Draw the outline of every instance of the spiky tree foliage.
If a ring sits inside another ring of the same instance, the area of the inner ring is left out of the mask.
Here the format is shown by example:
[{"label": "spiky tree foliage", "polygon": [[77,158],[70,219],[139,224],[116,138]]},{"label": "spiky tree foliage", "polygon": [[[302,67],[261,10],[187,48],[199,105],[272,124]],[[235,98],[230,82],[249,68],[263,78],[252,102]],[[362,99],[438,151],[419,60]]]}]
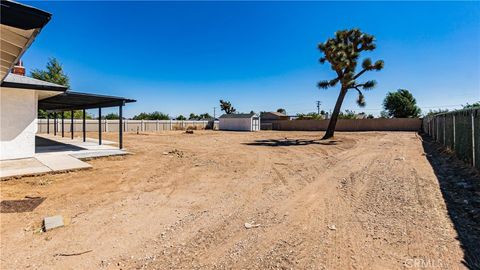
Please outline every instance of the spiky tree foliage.
[{"label": "spiky tree foliage", "polygon": [[362,90],[368,90],[374,88],[377,83],[373,80],[358,82],[359,77],[368,71],[380,71],[384,66],[384,62],[381,60],[374,62],[369,58],[364,59],[362,63],[361,68],[358,72],[356,71],[358,62],[361,52],[366,51],[371,51],[376,48],[374,36],[362,32],[358,29],[352,29],[348,30],[343,30],[336,32],[334,38],[329,38],[326,42],[318,44],[318,49],[325,55],[319,59],[321,64],[330,63],[332,69],[336,74],[335,78],[328,80],[323,80],[318,83],[318,87],[322,89],[326,89],[340,84],[341,89],[326,132],[323,139],[327,139],[333,137],[337,120],[339,115],[344,98],[349,90],[355,90],[358,94],[357,104],[362,107],[365,106],[365,98]]},{"label": "spiky tree foliage", "polygon": [[221,110],[225,112],[227,114],[232,114],[236,112],[236,109],[232,106],[230,102],[222,100],[220,100],[220,106]]},{"label": "spiky tree foliage", "polygon": [[390,117],[399,118],[414,118],[419,117],[421,112],[420,108],[416,105],[416,101],[412,94],[408,90],[404,89],[399,89],[394,92],[389,92],[383,102],[384,109],[385,109]]}]

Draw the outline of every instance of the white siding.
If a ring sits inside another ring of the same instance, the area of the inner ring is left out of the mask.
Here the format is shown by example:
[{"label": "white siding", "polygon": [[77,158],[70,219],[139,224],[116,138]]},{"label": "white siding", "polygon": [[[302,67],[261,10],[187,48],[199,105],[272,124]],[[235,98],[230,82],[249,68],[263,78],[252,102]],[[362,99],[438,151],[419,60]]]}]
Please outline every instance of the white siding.
[{"label": "white siding", "polygon": [[37,91],[8,88],[0,88],[0,160],[33,157],[35,150],[35,134],[37,130]]},{"label": "white siding", "polygon": [[256,131],[260,130],[260,120],[257,116],[256,120],[258,124],[254,125],[253,122],[253,117],[251,118],[220,118],[219,121],[219,129],[221,130],[242,131]]}]

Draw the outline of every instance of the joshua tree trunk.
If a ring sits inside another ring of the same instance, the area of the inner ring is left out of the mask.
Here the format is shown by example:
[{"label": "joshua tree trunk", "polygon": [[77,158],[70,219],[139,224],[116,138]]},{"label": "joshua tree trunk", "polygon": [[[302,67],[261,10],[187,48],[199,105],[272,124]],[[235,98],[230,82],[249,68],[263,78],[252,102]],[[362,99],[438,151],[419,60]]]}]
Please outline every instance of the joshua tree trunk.
[{"label": "joshua tree trunk", "polygon": [[328,139],[333,137],[339,113],[340,113],[341,106],[346,95],[348,90],[343,87],[342,88],[340,92],[337,100],[335,105],[334,110],[331,116],[327,130],[322,140]]}]

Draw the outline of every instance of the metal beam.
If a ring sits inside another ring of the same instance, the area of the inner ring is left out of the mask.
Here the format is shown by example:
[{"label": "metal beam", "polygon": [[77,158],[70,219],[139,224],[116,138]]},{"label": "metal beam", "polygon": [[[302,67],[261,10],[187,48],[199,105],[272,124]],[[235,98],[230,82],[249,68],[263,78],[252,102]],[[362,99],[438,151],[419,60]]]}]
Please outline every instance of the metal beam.
[{"label": "metal beam", "polygon": [[63,138],[64,136],[64,113],[62,110],[61,115],[61,134]]},{"label": "metal beam", "polygon": [[119,149],[122,149],[123,147],[123,106],[120,105],[119,108]]},{"label": "metal beam", "polygon": [[57,130],[57,114],[55,111],[54,116],[54,136],[56,136]]},{"label": "metal beam", "polygon": [[48,135],[50,131],[49,126],[50,121],[49,123],[49,121],[50,117],[49,119],[50,113],[47,113],[47,133]]},{"label": "metal beam", "polygon": [[99,135],[98,133],[99,141],[99,145],[103,144],[102,143],[102,131],[101,114],[101,108],[97,109],[99,110],[98,121],[98,129]]},{"label": "metal beam", "polygon": [[73,141],[74,135],[74,112],[72,109],[71,114],[71,127],[70,125],[71,138]]},{"label": "metal beam", "polygon": [[82,126],[83,138],[83,142],[86,142],[86,113],[84,108],[83,110],[83,117]]}]

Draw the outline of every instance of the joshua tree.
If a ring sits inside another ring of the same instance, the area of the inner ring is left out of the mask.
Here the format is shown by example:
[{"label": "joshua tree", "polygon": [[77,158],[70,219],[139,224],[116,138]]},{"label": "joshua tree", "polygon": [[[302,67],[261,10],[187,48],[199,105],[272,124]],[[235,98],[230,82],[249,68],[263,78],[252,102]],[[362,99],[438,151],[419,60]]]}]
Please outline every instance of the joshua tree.
[{"label": "joshua tree", "polygon": [[371,51],[376,48],[374,36],[366,33],[362,33],[359,29],[353,29],[349,30],[344,30],[336,32],[334,38],[329,38],[326,42],[318,44],[318,49],[325,55],[319,59],[321,64],[329,62],[336,75],[335,79],[320,81],[318,84],[318,88],[325,89],[336,86],[339,82],[341,86],[339,95],[326,132],[323,139],[328,139],[333,137],[338,116],[340,112],[343,101],[348,91],[353,89],[358,92],[357,104],[362,107],[365,106],[365,99],[362,90],[366,90],[374,88],[377,83],[373,80],[360,83],[356,80],[366,72],[374,70],[379,72],[384,66],[384,62],[381,60],[376,61],[374,64],[370,58],[364,59],[362,63],[362,69],[356,73],[356,69],[359,56],[362,51]]},{"label": "joshua tree", "polygon": [[220,106],[221,110],[225,112],[227,114],[232,114],[236,112],[236,109],[232,106],[230,102],[222,100],[220,100]]}]

